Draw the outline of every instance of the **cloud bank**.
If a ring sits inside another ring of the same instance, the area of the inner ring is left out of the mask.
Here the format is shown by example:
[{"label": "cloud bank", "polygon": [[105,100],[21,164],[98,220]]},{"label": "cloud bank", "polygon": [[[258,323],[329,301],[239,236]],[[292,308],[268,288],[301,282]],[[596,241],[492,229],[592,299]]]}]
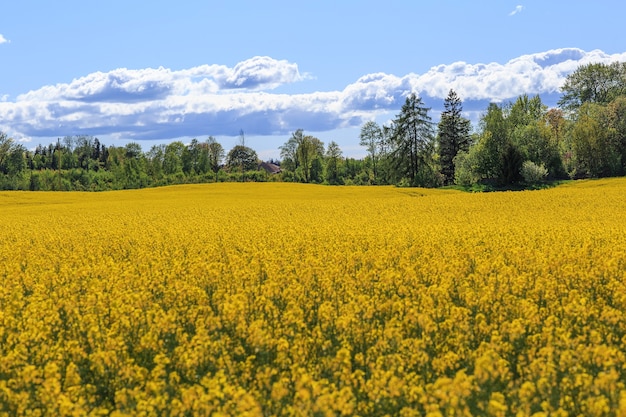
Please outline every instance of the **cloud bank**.
[{"label": "cloud bank", "polygon": [[457,62],[435,66],[423,74],[412,73],[401,76],[383,73],[366,74],[340,91],[328,91],[294,94],[284,94],[273,92],[277,87],[311,78],[300,71],[297,64],[268,57],[254,57],[230,67],[222,65],[206,65],[180,70],[162,68],[137,70],[120,68],[109,72],[96,72],[66,83],[46,86],[0,102],[0,129],[18,138],[55,137],[80,134],[105,135],[130,140],[152,140],[211,135],[235,136],[242,128],[248,135],[266,135],[285,134],[300,128],[310,131],[319,132],[360,125],[379,114],[399,110],[407,94],[414,92],[422,96],[427,103],[441,103],[452,87],[466,103],[480,103],[511,100],[522,94],[557,95],[567,75],[582,65],[594,62],[626,61],[626,53],[609,55],[599,50],[589,51],[567,48],[521,56],[504,63],[475,63]]}]

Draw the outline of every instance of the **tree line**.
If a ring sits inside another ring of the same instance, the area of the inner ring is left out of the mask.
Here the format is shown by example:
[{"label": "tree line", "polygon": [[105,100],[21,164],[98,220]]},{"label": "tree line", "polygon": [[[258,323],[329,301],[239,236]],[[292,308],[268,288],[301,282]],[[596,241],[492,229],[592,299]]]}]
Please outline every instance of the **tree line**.
[{"label": "tree line", "polygon": [[150,187],[173,184],[226,181],[287,181],[311,183],[368,185],[379,184],[432,187],[449,186],[484,189],[492,187],[528,186],[552,180],[626,175],[626,63],[583,65],[566,78],[557,108],[547,108],[538,96],[522,95],[512,102],[502,104],[491,103],[481,117],[475,130],[463,115],[462,99],[452,89],[444,101],[444,109],[437,125],[432,120],[429,109],[415,93],[408,96],[399,112],[389,125],[380,125],[373,121],[366,122],[360,129],[360,143],[368,152],[363,159],[345,158],[337,142],[331,141],[328,145],[299,129],[280,147],[280,161],[261,162],[255,151],[247,146],[242,131],[239,143],[227,153],[212,135],[202,142],[195,138],[188,144],[179,141],[153,146],[145,153],[137,142],[121,146],[106,146],[93,136],[67,136],[51,144],[29,150],[0,131],[0,189],[33,190],[106,190]]},{"label": "tree line", "polygon": [[373,183],[387,183],[429,187],[453,185],[480,189],[533,186],[538,183],[553,180],[622,176],[626,174],[626,63],[591,64],[580,67],[566,78],[557,108],[548,109],[539,96],[520,95],[515,101],[502,104],[491,103],[481,117],[476,129],[472,130],[470,121],[462,116],[462,101],[452,89],[446,98],[440,120],[435,128],[422,101],[414,95],[408,96],[400,112],[389,126],[380,126],[373,122],[366,122],[360,131],[361,144],[368,149],[367,163]]}]

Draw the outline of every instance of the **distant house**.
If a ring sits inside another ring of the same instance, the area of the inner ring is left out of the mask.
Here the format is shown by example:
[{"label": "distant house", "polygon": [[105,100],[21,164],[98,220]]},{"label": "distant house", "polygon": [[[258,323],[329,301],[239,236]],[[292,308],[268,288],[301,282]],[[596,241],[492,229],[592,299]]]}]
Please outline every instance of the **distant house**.
[{"label": "distant house", "polygon": [[280,166],[273,163],[267,162],[261,162],[259,165],[259,169],[263,169],[264,170],[269,174],[277,174],[281,172],[281,170]]}]

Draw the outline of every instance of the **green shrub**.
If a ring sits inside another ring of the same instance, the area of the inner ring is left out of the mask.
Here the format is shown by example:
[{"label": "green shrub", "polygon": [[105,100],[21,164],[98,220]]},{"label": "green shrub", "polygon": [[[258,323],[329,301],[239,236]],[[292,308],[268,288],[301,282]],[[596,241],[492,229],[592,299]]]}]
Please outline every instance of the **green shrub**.
[{"label": "green shrub", "polygon": [[548,175],[548,171],[543,164],[538,165],[531,161],[529,160],[523,162],[521,169],[521,174],[523,178],[526,183],[535,183],[544,181]]}]

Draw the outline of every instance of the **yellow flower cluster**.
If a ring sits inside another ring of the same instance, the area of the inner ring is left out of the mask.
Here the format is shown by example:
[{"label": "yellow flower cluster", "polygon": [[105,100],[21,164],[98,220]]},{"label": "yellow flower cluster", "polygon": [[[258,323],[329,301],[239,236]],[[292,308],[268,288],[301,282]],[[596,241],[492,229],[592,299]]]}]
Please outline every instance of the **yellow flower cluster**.
[{"label": "yellow flower cluster", "polygon": [[101,193],[0,193],[0,416],[162,415],[269,416],[297,415],[502,416],[626,416],[626,179],[574,183],[543,191],[471,194],[447,190],[422,190],[385,187],[330,187],[281,183],[215,184]]}]

